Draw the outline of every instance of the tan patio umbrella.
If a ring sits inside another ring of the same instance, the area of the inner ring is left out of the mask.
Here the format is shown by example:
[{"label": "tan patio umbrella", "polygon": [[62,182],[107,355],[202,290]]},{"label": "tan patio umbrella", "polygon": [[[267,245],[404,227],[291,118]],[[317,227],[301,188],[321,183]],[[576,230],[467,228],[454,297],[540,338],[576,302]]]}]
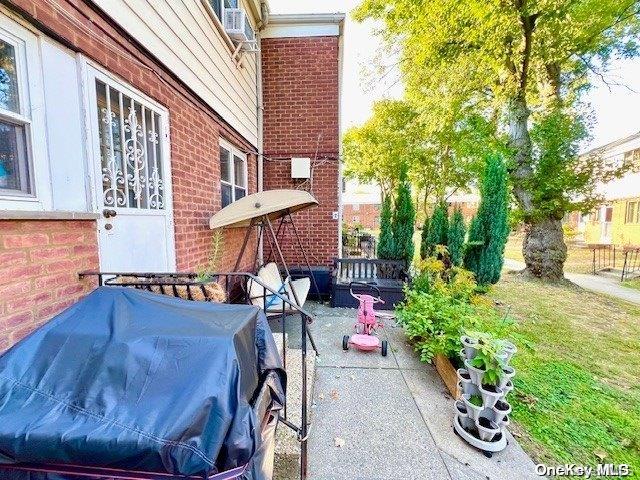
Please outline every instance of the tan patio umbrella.
[{"label": "tan patio umbrella", "polygon": [[262,219],[266,216],[271,222],[295,212],[318,204],[318,202],[309,192],[300,190],[286,190],[271,190],[254,193],[230,204],[211,217],[210,224],[210,229],[225,228],[249,227],[254,219]]}]

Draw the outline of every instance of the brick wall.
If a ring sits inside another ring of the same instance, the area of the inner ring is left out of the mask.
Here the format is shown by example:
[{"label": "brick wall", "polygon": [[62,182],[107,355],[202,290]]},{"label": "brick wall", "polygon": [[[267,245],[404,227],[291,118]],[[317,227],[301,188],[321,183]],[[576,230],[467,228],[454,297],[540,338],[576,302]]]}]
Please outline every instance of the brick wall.
[{"label": "brick wall", "polygon": [[380,204],[343,204],[343,222],[352,227],[361,226],[369,230],[378,230],[380,222]]},{"label": "brick wall", "polygon": [[[252,152],[256,149],[226,124],[215,112],[169,73],[137,44],[121,31],[115,23],[107,19],[87,3],[70,0],[57,0],[58,10],[52,3],[39,0],[9,0],[21,14],[72,49],[83,53],[168,109],[169,113],[177,267],[179,271],[193,270],[205,263],[210,250],[211,232],[208,228],[208,218],[221,207],[220,189],[219,138],[224,138],[246,152]],[[233,267],[244,231],[232,231],[225,235],[225,254],[220,269]],[[250,155],[248,161],[250,192],[256,192],[256,155]]]},{"label": "brick wall", "polygon": [[[254,152],[255,148],[226,124],[218,115],[168,72],[113,23],[88,2],[65,0],[50,2],[39,0],[10,0],[6,3],[16,13],[48,35],[71,49],[82,53],[165,107],[169,110],[177,270],[191,271],[206,263],[210,250],[212,232],[208,228],[209,217],[221,207],[220,189],[219,140],[224,138],[245,152]],[[98,269],[95,222],[4,222],[1,226],[0,254],[4,255],[0,261],[2,273],[0,292],[0,349],[10,344],[75,300],[92,287],[78,281],[74,273],[88,266]],[[239,229],[225,234],[223,259],[219,268],[226,271],[234,265],[244,232]],[[254,193],[257,183],[256,155],[250,154],[248,160],[249,191]],[[11,247],[14,233],[37,243],[31,246]],[[45,285],[53,274],[66,278],[52,286]],[[80,262],[75,256],[84,248],[88,257]],[[57,238],[67,235],[69,244],[59,244]],[[62,258],[49,261],[46,255],[61,254]],[[242,269],[252,269],[250,262],[244,261]],[[71,239],[75,236],[79,237],[75,245]],[[250,248],[255,248],[255,237]],[[9,258],[14,265],[8,267]],[[59,267],[62,273],[54,272]]]},{"label": "brick wall", "polygon": [[[338,252],[338,220],[332,220],[332,214],[339,210],[339,162],[339,41],[337,37],[311,37],[307,38],[279,38],[262,40],[262,53],[264,112],[265,189],[290,188],[303,188],[310,191],[321,204],[317,207],[294,214],[295,220],[313,265],[329,265]],[[313,165],[313,180],[305,182],[290,179],[290,163],[288,159],[293,156],[311,157]],[[284,243],[286,261],[296,264],[303,262],[300,253],[291,240]]]},{"label": "brick wall", "polygon": [[13,344],[36,327],[74,302],[96,286],[94,280],[79,281],[76,272],[87,269],[98,269],[98,259],[95,221],[0,221],[0,352]]}]

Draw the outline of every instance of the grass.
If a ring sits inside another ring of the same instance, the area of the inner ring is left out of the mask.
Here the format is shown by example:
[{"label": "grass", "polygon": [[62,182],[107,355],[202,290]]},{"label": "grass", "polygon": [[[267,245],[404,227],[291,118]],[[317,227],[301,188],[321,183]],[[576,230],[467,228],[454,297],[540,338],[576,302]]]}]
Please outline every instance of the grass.
[{"label": "grass", "polygon": [[515,389],[510,398],[513,408],[514,431],[523,445],[537,461],[550,464],[571,463],[590,465],[601,463],[628,463],[633,472],[640,473],[640,329],[640,308],[615,299],[584,291],[569,284],[549,285],[524,279],[518,275],[508,274],[492,289],[491,296],[510,308],[511,315],[519,322],[514,338],[520,350],[512,361],[516,370]]},{"label": "grass", "polygon": [[640,279],[634,279],[632,280],[628,280],[622,283],[623,286],[637,290],[640,290]]},{"label": "grass", "polygon": [[[592,273],[593,263],[593,252],[586,248],[580,248],[569,244],[568,249],[568,257],[564,267],[564,272],[575,273]],[[524,261],[522,254],[522,245],[523,237],[514,235],[510,237],[505,249],[505,257],[513,260]]]}]

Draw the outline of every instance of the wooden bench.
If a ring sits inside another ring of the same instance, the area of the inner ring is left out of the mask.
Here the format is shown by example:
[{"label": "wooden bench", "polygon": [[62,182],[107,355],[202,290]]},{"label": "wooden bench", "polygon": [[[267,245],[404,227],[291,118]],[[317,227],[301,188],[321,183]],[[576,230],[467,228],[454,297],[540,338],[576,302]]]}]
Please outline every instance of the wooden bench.
[{"label": "wooden bench", "polygon": [[332,274],[332,284],[331,307],[345,307],[354,308],[358,306],[358,302],[350,295],[349,286],[351,282],[359,282],[374,285],[380,290],[382,299],[386,302],[380,309],[393,309],[396,305],[404,300],[404,286],[409,279],[406,262],[402,261],[358,258],[335,259]]}]

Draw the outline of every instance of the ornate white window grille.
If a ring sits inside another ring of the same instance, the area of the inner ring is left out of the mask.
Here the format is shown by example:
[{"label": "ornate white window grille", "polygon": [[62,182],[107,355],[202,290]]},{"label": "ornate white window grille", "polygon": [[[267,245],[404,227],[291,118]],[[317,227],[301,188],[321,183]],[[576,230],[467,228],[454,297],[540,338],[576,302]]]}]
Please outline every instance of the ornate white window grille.
[{"label": "ornate white window grille", "polygon": [[96,88],[103,195],[104,206],[111,207],[161,210],[165,208],[164,173],[162,167],[162,146],[158,136],[162,130],[162,120],[160,114],[96,78]]}]

